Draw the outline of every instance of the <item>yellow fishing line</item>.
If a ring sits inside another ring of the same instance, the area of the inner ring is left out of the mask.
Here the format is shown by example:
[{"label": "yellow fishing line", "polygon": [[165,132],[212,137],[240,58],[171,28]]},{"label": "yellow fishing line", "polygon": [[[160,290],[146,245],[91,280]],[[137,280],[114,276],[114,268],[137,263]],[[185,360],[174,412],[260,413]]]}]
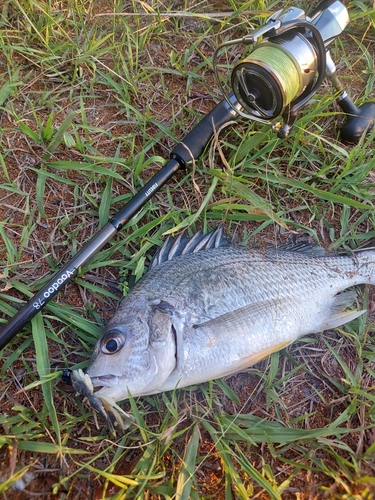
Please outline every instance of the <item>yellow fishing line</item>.
[{"label": "yellow fishing line", "polygon": [[299,92],[301,87],[301,75],[291,57],[287,54],[280,47],[273,45],[265,45],[259,47],[254,50],[249,59],[251,61],[257,61],[261,62],[263,66],[276,76],[285,95],[285,105],[287,105],[295,99]]}]

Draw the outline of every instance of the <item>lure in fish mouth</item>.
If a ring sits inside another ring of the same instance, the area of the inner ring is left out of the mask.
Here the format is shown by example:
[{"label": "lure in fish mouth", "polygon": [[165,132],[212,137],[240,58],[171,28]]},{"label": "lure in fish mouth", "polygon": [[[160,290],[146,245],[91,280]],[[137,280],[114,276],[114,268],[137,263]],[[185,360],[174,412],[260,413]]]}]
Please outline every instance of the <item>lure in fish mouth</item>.
[{"label": "lure in fish mouth", "polygon": [[257,250],[231,245],[219,229],[207,235],[199,233],[190,239],[182,235],[175,240],[169,238],[153,259],[148,272],[123,300],[96,346],[88,368],[85,381],[76,384],[93,405],[102,400],[104,406],[127,398],[147,395],[192,385],[239,372],[304,335],[319,332],[345,324],[366,312],[351,309],[356,297],[355,291],[346,289],[359,284],[375,284],[375,250],[364,250],[352,255],[329,256],[319,247],[304,246]]},{"label": "lure in fish mouth", "polygon": [[80,369],[78,370],[72,370],[71,375],[71,381],[73,386],[78,393],[86,399],[91,406],[106,422],[112,433],[115,433],[115,427],[119,426],[121,430],[125,430],[132,424],[136,422],[135,418],[120,408],[113,399],[103,396],[100,398],[94,395],[94,388],[91,380],[88,374],[86,374]]}]

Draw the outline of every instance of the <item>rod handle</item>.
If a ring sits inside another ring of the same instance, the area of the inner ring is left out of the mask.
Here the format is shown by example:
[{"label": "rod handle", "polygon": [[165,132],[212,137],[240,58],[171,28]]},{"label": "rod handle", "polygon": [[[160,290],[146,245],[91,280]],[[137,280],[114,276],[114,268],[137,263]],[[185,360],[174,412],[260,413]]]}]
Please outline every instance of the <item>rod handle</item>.
[{"label": "rod handle", "polygon": [[239,116],[234,108],[239,105],[233,94],[230,94],[227,99],[234,103],[232,107],[225,98],[190,131],[187,135],[171,152],[171,158],[177,160],[184,168],[191,162],[200,157],[212,136],[225,124],[230,121],[235,119]]}]

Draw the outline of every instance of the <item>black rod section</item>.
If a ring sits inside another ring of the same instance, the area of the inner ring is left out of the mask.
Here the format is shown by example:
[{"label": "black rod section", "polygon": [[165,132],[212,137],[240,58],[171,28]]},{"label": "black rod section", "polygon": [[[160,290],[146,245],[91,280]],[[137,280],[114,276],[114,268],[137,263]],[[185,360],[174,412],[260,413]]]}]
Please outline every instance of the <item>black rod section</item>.
[{"label": "black rod section", "polygon": [[[79,269],[91,259],[93,255],[100,251],[109,240],[129,222],[153,195],[181,168],[186,167],[188,163],[198,158],[215,132],[224,124],[238,117],[236,111],[223,99],[218,105],[199,122],[180,144],[175,147],[171,153],[171,158],[163,168],[153,177],[144,186],[91,240],[83,246],[71,260],[48,281],[15,315],[5,326],[0,333],[0,350],[4,348],[7,344],[57,293],[77,275]],[[228,96],[233,102],[234,107],[236,103],[233,95]]]},{"label": "black rod section", "polygon": [[162,187],[180,168],[180,164],[177,160],[172,159],[130,200],[128,204],[103,227],[88,243],[84,245],[70,261],[49,280],[47,284],[32,297],[16,314],[5,326],[0,333],[0,350],[4,348],[7,344],[59,291],[77,275],[79,268],[86,264],[91,258],[95,254],[101,250],[105,245],[140,209],[151,197],[154,193]]}]

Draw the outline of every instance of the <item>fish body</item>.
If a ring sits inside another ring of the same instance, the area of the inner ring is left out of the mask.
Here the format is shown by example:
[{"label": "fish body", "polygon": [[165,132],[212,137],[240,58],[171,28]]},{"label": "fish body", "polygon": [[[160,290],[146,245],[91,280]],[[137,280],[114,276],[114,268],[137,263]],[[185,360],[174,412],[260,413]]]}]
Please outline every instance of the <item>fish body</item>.
[{"label": "fish body", "polygon": [[236,373],[293,342],[301,336],[339,326],[356,318],[365,311],[347,310],[356,298],[356,292],[344,290],[359,284],[375,284],[375,250],[362,251],[352,255],[330,256],[312,250],[302,251],[295,249],[278,250],[273,249],[255,250],[229,244],[219,230],[211,235],[211,243],[195,249],[195,239],[166,243],[146,274],[123,300],[96,346],[87,373],[91,378],[96,396],[110,398],[117,401],[133,396],[147,395],[183,387]]}]

